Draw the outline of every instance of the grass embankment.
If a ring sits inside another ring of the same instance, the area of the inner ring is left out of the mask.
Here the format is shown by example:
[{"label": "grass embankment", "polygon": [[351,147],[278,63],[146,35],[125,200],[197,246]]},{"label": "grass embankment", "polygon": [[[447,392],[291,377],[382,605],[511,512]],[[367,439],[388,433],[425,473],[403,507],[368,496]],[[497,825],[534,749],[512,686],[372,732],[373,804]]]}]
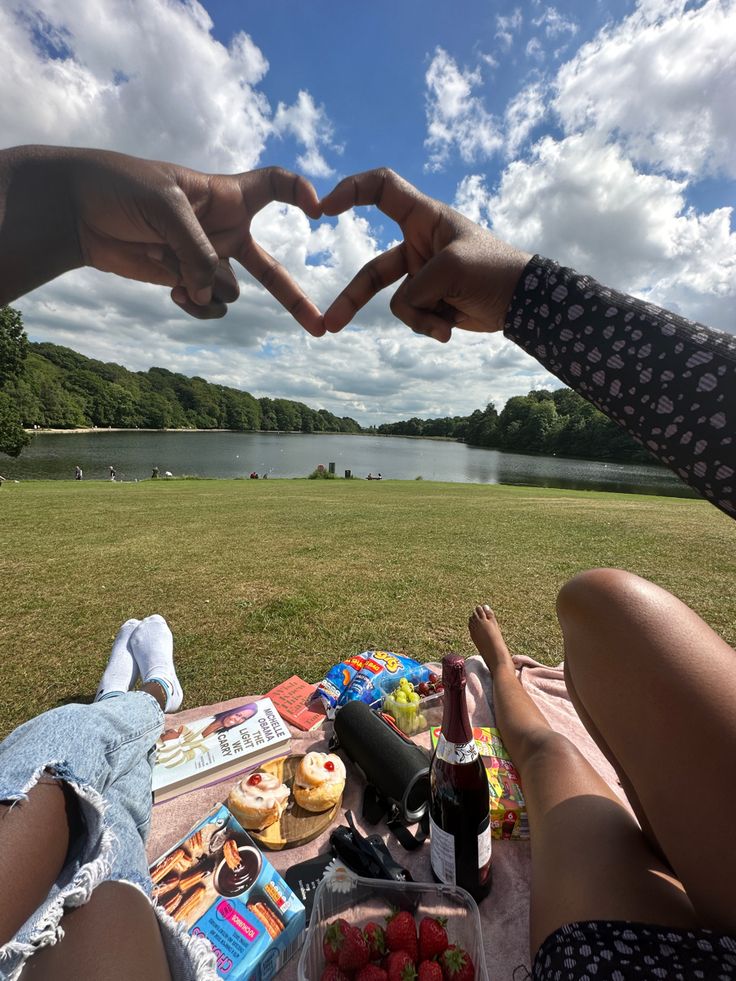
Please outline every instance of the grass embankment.
[{"label": "grass embankment", "polygon": [[556,591],[568,577],[595,565],[621,566],[662,584],[691,605],[731,644],[736,643],[735,525],[705,502],[640,496],[492,486],[408,482],[272,481],[145,482],[140,484],[36,482],[6,485],[0,492],[0,648],[3,657],[0,735],[41,710],[93,694],[117,627],[127,618],[160,611],[174,630],[179,671],[190,705],[265,690],[293,672],[314,680],[343,655],[374,647],[391,648],[426,661],[450,649],[471,653],[465,622],[472,604],[487,599],[494,605],[512,650],[555,664],[563,655],[554,609]]}]

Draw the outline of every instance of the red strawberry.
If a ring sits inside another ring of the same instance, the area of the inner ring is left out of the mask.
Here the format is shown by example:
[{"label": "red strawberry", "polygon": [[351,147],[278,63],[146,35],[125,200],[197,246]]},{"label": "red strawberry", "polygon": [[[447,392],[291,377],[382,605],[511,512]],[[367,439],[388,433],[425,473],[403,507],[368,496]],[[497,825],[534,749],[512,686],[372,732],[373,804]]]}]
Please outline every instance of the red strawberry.
[{"label": "red strawberry", "polygon": [[340,918],[330,923],[325,931],[323,939],[323,953],[327,963],[336,963],[338,959],[338,955],[342,945],[344,933],[351,928],[345,919]]},{"label": "red strawberry", "polygon": [[429,960],[422,960],[418,969],[418,981],[443,981],[442,969],[440,965],[437,961]]},{"label": "red strawberry", "polygon": [[384,929],[378,924],[374,922],[368,922],[363,929],[363,933],[368,943],[372,960],[381,958],[386,952],[386,942]]},{"label": "red strawberry", "polygon": [[338,955],[338,966],[345,971],[356,971],[368,964],[370,959],[370,950],[367,942],[361,930],[356,927],[349,927],[343,934],[343,938]]},{"label": "red strawberry", "polygon": [[469,954],[461,948],[451,944],[442,954],[440,960],[445,981],[474,981],[475,969],[473,962]]},{"label": "red strawberry", "polygon": [[407,911],[396,911],[388,920],[386,931],[386,941],[388,948],[392,951],[405,950],[416,963],[418,956],[418,946],[416,925],[412,914]]},{"label": "red strawberry", "polygon": [[409,954],[405,950],[391,952],[386,958],[385,965],[387,973],[388,981],[415,981],[416,975],[414,962]]},{"label": "red strawberry", "polygon": [[377,964],[368,964],[360,969],[355,976],[355,981],[387,981],[388,977],[387,972]]},{"label": "red strawberry", "polygon": [[447,920],[443,917],[424,917],[419,924],[418,938],[419,942],[419,960],[428,960],[437,956],[447,949],[449,943],[445,927]]},{"label": "red strawberry", "polygon": [[323,971],[320,981],[349,981],[349,976],[339,969],[338,965],[333,963],[328,963]]}]

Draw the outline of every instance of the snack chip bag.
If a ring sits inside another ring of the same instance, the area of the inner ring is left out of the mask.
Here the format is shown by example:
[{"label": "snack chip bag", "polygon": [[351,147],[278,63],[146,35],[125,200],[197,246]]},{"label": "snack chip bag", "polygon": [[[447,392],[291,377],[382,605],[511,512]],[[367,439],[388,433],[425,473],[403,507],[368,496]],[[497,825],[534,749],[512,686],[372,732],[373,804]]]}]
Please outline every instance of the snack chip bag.
[{"label": "snack chip bag", "polygon": [[429,668],[411,658],[386,651],[365,651],[362,656],[365,662],[354,676],[340,696],[337,704],[338,708],[350,701],[359,700],[372,706],[380,703],[384,694],[395,689],[401,679],[405,678],[414,685],[427,681],[429,677]]},{"label": "snack chip bag", "polygon": [[366,659],[365,655],[361,654],[349,658],[333,666],[322,681],[317,686],[313,698],[322,700],[328,718],[332,718],[340,698],[356,674],[363,666]]}]

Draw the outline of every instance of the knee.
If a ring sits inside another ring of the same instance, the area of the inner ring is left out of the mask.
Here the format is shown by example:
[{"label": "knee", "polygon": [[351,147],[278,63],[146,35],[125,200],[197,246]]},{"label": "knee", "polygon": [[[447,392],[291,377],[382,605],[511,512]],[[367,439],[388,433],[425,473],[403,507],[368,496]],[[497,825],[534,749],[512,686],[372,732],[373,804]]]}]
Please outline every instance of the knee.
[{"label": "knee", "polygon": [[567,736],[550,729],[539,729],[533,734],[526,735],[523,747],[523,754],[522,779],[528,779],[531,772],[536,770],[541,777],[552,772],[561,773],[566,773],[575,768],[579,765],[582,757],[579,751]]},{"label": "knee", "polygon": [[564,631],[565,621],[576,621],[589,618],[600,619],[601,615],[610,616],[612,612],[637,606],[647,599],[647,593],[656,588],[646,580],[623,570],[611,568],[597,568],[580,573],[562,586],[557,596],[557,614]]},{"label": "knee", "polygon": [[661,611],[662,598],[669,595],[658,587],[635,575],[619,569],[601,568],[583,572],[566,583],[560,590],[557,600],[557,613],[564,639],[566,667],[576,670],[583,658],[587,663],[594,659],[601,668],[600,659],[607,659],[615,652],[616,660],[620,657],[629,638],[643,625],[653,620]]}]

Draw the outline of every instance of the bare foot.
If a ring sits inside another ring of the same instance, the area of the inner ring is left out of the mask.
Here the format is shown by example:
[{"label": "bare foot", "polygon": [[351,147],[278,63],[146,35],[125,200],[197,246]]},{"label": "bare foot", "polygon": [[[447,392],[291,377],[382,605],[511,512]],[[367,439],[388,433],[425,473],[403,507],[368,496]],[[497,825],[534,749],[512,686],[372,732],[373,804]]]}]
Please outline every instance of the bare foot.
[{"label": "bare foot", "polygon": [[492,674],[500,665],[507,664],[513,668],[513,663],[494,613],[488,604],[477,606],[469,618],[468,625],[471,638]]}]

